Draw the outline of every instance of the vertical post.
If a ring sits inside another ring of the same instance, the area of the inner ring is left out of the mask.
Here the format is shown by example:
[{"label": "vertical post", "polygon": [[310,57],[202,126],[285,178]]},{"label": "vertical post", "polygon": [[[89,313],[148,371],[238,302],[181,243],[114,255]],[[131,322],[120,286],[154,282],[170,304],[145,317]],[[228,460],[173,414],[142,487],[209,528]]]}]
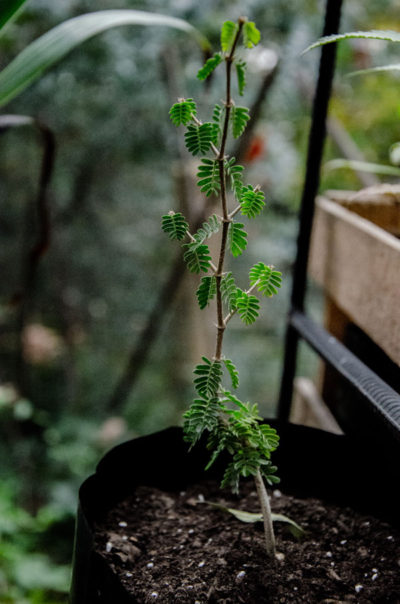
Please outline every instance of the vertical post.
[{"label": "vertical post", "polygon": [[[278,411],[278,417],[283,420],[287,420],[289,416],[293,389],[299,336],[296,330],[291,324],[290,315],[294,309],[303,311],[306,289],[307,267],[314,210],[314,202],[319,186],[321,162],[326,131],[326,120],[335,66],[336,44],[329,44],[322,47],[318,79],[313,105],[312,122],[309,138],[305,179],[301,203],[297,244],[297,254],[294,267],[290,309],[285,341],[285,352]],[[323,36],[338,33],[340,19],[342,0],[327,0]]]}]

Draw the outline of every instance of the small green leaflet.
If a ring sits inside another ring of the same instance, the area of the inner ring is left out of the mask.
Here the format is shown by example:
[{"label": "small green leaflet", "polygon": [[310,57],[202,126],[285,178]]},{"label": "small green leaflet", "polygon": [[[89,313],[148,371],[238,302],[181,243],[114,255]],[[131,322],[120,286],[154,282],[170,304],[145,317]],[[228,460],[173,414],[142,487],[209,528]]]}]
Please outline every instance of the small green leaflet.
[{"label": "small green leaflet", "polygon": [[215,105],[213,111],[213,121],[217,123],[220,125],[222,117],[222,108],[218,103],[216,104]]},{"label": "small green leaflet", "polygon": [[222,277],[221,282],[221,293],[223,301],[227,305],[230,312],[234,311],[236,308],[237,291],[237,287],[235,281],[233,277],[232,272],[228,272]]},{"label": "small green leaflet", "polygon": [[275,270],[273,266],[268,266],[261,262],[259,262],[250,269],[249,276],[251,285],[257,284],[257,290],[267,297],[272,297],[273,295],[278,293],[276,289],[281,287],[282,279],[282,273]]},{"label": "small green leaflet", "polygon": [[240,96],[244,96],[243,95],[246,83],[245,73],[246,67],[246,63],[240,60],[235,63],[237,77],[238,87],[238,91]]},{"label": "small green leaflet", "polygon": [[241,194],[243,184],[242,179],[242,174],[244,169],[243,166],[234,164],[235,158],[233,157],[225,162],[225,169],[227,174],[230,178],[231,183],[231,187],[234,192],[237,199],[239,199]]},{"label": "small green leaflet", "polygon": [[208,246],[206,245],[200,245],[196,242],[188,243],[183,245],[185,250],[183,258],[187,265],[188,270],[193,273],[198,274],[201,272],[207,272],[210,267],[211,258]]},{"label": "small green leaflet", "polygon": [[238,313],[242,321],[247,325],[254,323],[258,316],[259,312],[260,304],[258,298],[243,291],[239,290],[236,304]]},{"label": "small green leaflet", "polygon": [[226,21],[223,25],[221,31],[221,47],[224,52],[230,52],[238,29],[238,24],[231,21]]},{"label": "small green leaflet", "polygon": [[231,379],[232,386],[235,390],[238,386],[239,384],[239,375],[237,370],[235,366],[231,360],[229,359],[224,359],[223,362],[229,374]]},{"label": "small green leaflet", "polygon": [[201,191],[205,193],[207,197],[218,193],[220,189],[219,166],[217,161],[206,158],[202,158],[201,163],[198,168],[197,176],[199,179],[197,183]]},{"label": "small green leaflet", "polygon": [[196,77],[200,80],[205,80],[215,69],[223,60],[223,59],[220,53],[215,53],[212,57],[208,59],[202,68],[198,72]]},{"label": "small green leaflet", "polygon": [[228,239],[231,252],[234,257],[241,255],[246,248],[247,244],[247,234],[244,230],[244,225],[240,223],[236,223],[232,222],[229,227],[228,235]]},{"label": "small green leaflet", "polygon": [[196,293],[200,309],[203,310],[216,295],[216,281],[214,276],[206,276],[201,278],[201,281]]},{"label": "small green leaflet", "polygon": [[[204,503],[220,510],[231,514],[240,521],[246,523],[250,523],[263,522],[263,517],[261,513],[253,513],[226,507],[212,502],[205,501]],[[304,529],[294,521],[288,517],[282,514],[272,513],[272,522],[283,522],[289,525],[289,529],[296,538],[301,538],[305,533]]]},{"label": "small green leaflet", "polygon": [[255,46],[259,43],[261,36],[260,31],[256,27],[254,22],[248,21],[244,23],[243,30],[243,43],[246,48],[251,48]]},{"label": "small green leaflet", "polygon": [[182,240],[185,236],[189,227],[189,226],[184,217],[180,212],[176,213],[171,211],[168,215],[164,215],[162,218],[162,230],[167,233],[170,239]]},{"label": "small green leaflet", "polygon": [[204,153],[209,150],[216,137],[216,124],[207,122],[201,125],[196,125],[190,124],[186,133],[185,134],[185,141],[187,149],[194,155],[200,153]]},{"label": "small green leaflet", "polygon": [[251,185],[242,186],[240,198],[241,210],[241,214],[249,218],[253,218],[260,214],[262,210],[265,205],[264,201],[265,197],[264,193],[256,188],[255,190]]},{"label": "small green leaflet", "polygon": [[183,125],[187,125],[191,121],[193,116],[196,116],[197,111],[196,108],[196,103],[191,99],[184,100],[180,101],[172,106],[169,113],[171,120],[175,126]]},{"label": "small green leaflet", "polygon": [[250,118],[249,112],[248,108],[244,107],[236,106],[234,105],[231,110],[231,117],[232,133],[234,138],[239,138],[245,130],[247,123]]},{"label": "small green leaflet", "polygon": [[214,214],[209,217],[207,221],[203,223],[201,228],[194,234],[195,243],[200,244],[204,243],[205,240],[209,238],[214,234],[215,234],[220,230],[221,222],[217,215]]},{"label": "small green leaflet", "polygon": [[205,357],[202,357],[203,363],[196,366],[194,370],[195,375],[200,376],[194,379],[195,388],[199,395],[210,399],[216,396],[221,384],[222,376],[222,369],[220,361],[211,361]]}]

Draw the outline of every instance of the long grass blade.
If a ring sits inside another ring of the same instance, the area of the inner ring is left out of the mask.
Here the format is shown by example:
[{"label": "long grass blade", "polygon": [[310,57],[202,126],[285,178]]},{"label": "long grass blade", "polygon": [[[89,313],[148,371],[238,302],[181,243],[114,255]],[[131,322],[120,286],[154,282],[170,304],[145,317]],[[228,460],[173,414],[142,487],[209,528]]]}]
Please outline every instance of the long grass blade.
[{"label": "long grass blade", "polygon": [[160,14],[133,10],[106,10],[79,16],[64,22],[51,30],[33,42],[20,53],[0,74],[0,106],[2,106],[19,94],[30,84],[41,76],[43,72],[61,59],[76,47],[90,38],[113,27],[125,25],[168,26],[186,32],[198,42],[203,50],[209,49],[209,42],[192,26],[184,20]]},{"label": "long grass blade", "polygon": [[342,34],[336,34],[323,37],[319,39],[304,50],[302,54],[303,54],[311,50],[327,44],[349,39],[368,39],[383,40],[395,42],[400,42],[400,32],[388,30],[372,30],[370,31],[362,31],[350,32]]}]

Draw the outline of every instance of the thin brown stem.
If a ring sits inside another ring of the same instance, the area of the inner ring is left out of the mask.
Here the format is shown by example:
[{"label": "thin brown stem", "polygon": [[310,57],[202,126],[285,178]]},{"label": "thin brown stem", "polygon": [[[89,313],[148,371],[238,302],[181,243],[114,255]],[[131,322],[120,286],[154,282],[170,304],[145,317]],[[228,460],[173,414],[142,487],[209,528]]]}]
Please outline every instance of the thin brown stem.
[{"label": "thin brown stem", "polygon": [[229,54],[226,58],[226,87],[225,114],[220,149],[217,158],[219,169],[220,191],[220,196],[223,220],[220,249],[217,271],[215,275],[216,279],[217,322],[217,335],[216,348],[214,358],[219,361],[222,356],[222,348],[224,332],[226,327],[223,314],[223,309],[221,287],[221,283],[224,265],[229,226],[231,222],[228,212],[226,189],[225,160],[225,150],[228,132],[230,113],[232,105],[231,92],[231,73],[235,50],[239,39],[244,22],[240,18],[238,29]]}]

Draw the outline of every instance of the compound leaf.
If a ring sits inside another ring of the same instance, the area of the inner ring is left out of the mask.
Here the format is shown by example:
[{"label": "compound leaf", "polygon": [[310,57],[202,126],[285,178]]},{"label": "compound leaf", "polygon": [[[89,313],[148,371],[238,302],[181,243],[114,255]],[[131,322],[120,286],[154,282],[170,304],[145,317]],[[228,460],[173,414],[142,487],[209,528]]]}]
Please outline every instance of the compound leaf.
[{"label": "compound leaf", "polygon": [[201,278],[201,281],[196,293],[200,309],[203,310],[216,295],[216,281],[214,276],[206,276]]},{"label": "compound leaf", "polygon": [[250,21],[246,21],[243,26],[243,43],[246,48],[251,48],[255,46],[259,43],[261,36],[260,32],[255,25],[255,23]]},{"label": "compound leaf", "polygon": [[190,408],[184,415],[184,423],[183,427],[184,435],[184,440],[191,443],[193,445],[198,441],[205,430],[212,431],[217,428],[219,420],[220,404],[217,398],[215,397],[208,399],[194,399]]},{"label": "compound leaf", "polygon": [[246,248],[247,244],[247,234],[244,230],[244,225],[240,223],[236,223],[232,222],[229,227],[228,236],[229,244],[231,252],[234,257],[241,255]]},{"label": "compound leaf", "polygon": [[217,194],[220,189],[219,167],[217,161],[205,158],[201,158],[201,163],[198,168],[197,176],[199,179],[197,183],[201,190],[208,197],[213,194]]},{"label": "compound leaf", "polygon": [[247,123],[250,118],[249,112],[248,108],[244,107],[237,106],[233,106],[231,110],[231,120],[233,137],[236,138],[240,137],[244,131]]},{"label": "compound leaf", "polygon": [[231,50],[236,34],[238,30],[238,24],[231,21],[227,21],[223,23],[221,31],[221,47],[224,52],[228,52]]},{"label": "compound leaf", "polygon": [[235,390],[238,386],[239,384],[239,375],[237,370],[235,366],[231,360],[229,359],[224,359],[223,362],[229,374],[231,379],[232,386]]},{"label": "compound leaf", "polygon": [[213,56],[208,59],[202,68],[198,72],[196,77],[200,80],[205,80],[216,68],[223,60],[222,54],[216,52]]},{"label": "compound leaf", "polygon": [[207,272],[210,267],[211,259],[209,249],[207,245],[200,245],[196,242],[188,243],[183,245],[186,250],[184,253],[184,261],[186,262],[188,270],[193,273],[199,274],[201,272]]},{"label": "compound leaf", "polygon": [[222,371],[221,362],[216,360],[212,361],[202,356],[203,364],[199,364],[195,367],[194,372],[198,377],[194,379],[195,388],[199,395],[208,398],[215,398],[220,387],[222,378]]},{"label": "compound leaf", "polygon": [[172,106],[169,113],[171,120],[175,126],[183,125],[187,125],[191,121],[193,116],[196,116],[197,111],[195,102],[191,99],[184,99],[176,103]]},{"label": "compound leaf", "polygon": [[264,201],[265,197],[264,193],[256,188],[255,190],[251,185],[242,186],[240,198],[241,210],[241,214],[249,218],[253,218],[259,214],[260,214],[262,210],[265,205]]},{"label": "compound leaf", "polygon": [[240,290],[238,293],[236,305],[237,305],[237,311],[240,316],[241,320],[247,325],[254,323],[257,318],[259,314],[260,303],[257,297]]},{"label": "compound leaf", "polygon": [[222,277],[220,286],[222,298],[224,302],[227,306],[230,312],[236,309],[237,289],[238,289],[232,274],[232,272],[228,272]]},{"label": "compound leaf", "polygon": [[273,266],[266,265],[260,261],[250,269],[249,276],[251,285],[257,284],[257,290],[267,297],[271,297],[279,292],[276,289],[281,287],[282,279],[282,274],[280,271],[276,271]]},{"label": "compound leaf", "polygon": [[230,178],[231,183],[231,187],[235,194],[236,198],[240,198],[241,193],[243,184],[242,178],[242,174],[244,169],[243,166],[234,164],[235,158],[233,157],[225,162],[225,169],[227,174]]},{"label": "compound leaf", "polygon": [[201,125],[196,125],[190,124],[186,133],[185,134],[185,142],[188,149],[193,155],[197,155],[199,153],[204,153],[209,150],[216,137],[216,124],[207,122]]},{"label": "compound leaf", "polygon": [[180,212],[176,213],[171,211],[170,213],[162,217],[162,230],[167,233],[170,239],[182,240],[185,236],[189,227],[189,226],[184,217]]},{"label": "compound leaf", "polygon": [[246,68],[246,62],[240,60],[235,63],[237,77],[238,87],[238,91],[240,96],[244,95],[244,91],[246,84],[246,80],[245,76]]},{"label": "compound leaf", "polygon": [[275,429],[268,424],[260,424],[259,429],[262,435],[265,446],[269,449],[270,452],[276,450],[279,444],[279,437]]},{"label": "compound leaf", "polygon": [[221,223],[219,218],[215,215],[211,215],[206,222],[203,223],[201,229],[200,227],[194,235],[195,242],[199,245],[203,244],[204,241],[209,238],[214,234],[215,234],[219,231]]}]

